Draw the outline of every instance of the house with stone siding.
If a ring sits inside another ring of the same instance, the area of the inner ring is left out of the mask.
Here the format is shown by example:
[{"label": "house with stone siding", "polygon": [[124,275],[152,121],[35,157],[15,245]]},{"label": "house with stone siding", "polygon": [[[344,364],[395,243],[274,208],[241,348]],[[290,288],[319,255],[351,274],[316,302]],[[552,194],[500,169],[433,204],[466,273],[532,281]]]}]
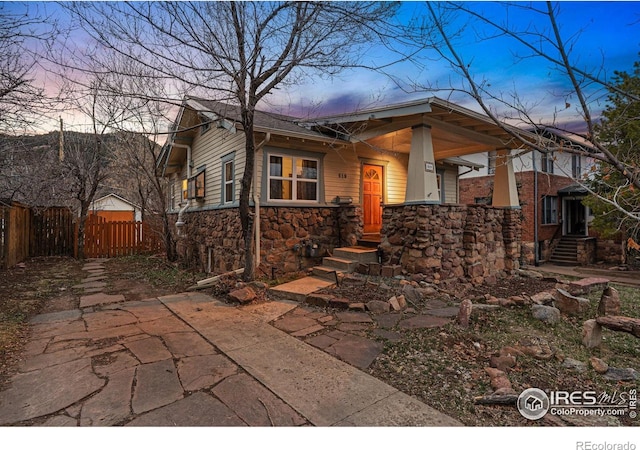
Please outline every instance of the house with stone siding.
[{"label": "house with stone siding", "polygon": [[[256,111],[254,132],[257,151],[251,198],[256,230],[254,242],[258,276],[295,272],[332,263],[342,270],[353,270],[358,258],[350,261],[349,255],[370,251],[369,270],[387,269],[387,274],[409,272],[426,280],[453,280],[467,277],[479,282],[486,278],[500,276],[517,268],[520,255],[520,209],[511,155],[524,150],[510,135],[478,113],[434,97],[332,116],[301,120],[264,111]],[[204,271],[219,273],[241,268],[244,253],[238,209],[242,175],[245,167],[244,135],[239,118],[239,107],[199,98],[186,98],[158,161],[157,170],[170,180],[169,207],[176,223],[180,258]],[[492,152],[496,153],[495,192],[491,204],[460,205],[460,174],[483,169],[484,164],[471,161],[470,155]]]},{"label": "house with stone siding", "polygon": [[[601,261],[617,264],[624,262],[624,247],[621,239],[603,239],[590,226],[593,216],[589,208],[581,202],[590,194],[577,181],[587,176],[595,160],[585,156],[562,151],[562,139],[559,146],[553,145],[560,150],[543,153],[536,150],[518,155],[513,161],[517,188],[522,214],[522,248],[523,260],[530,265],[548,262],[562,264],[585,265]],[[475,171],[462,174],[459,181],[460,191],[460,202],[464,204],[479,204],[490,203],[493,196],[496,156],[493,151],[468,156],[468,160],[484,166]]]}]

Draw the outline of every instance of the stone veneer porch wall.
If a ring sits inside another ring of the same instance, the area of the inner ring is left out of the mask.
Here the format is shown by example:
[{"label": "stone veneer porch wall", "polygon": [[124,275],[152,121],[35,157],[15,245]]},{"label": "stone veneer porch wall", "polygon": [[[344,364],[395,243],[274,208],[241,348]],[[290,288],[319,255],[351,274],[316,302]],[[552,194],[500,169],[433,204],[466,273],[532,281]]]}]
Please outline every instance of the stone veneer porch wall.
[{"label": "stone veneer porch wall", "polygon": [[448,284],[463,280],[478,284],[491,281],[511,273],[519,268],[520,251],[522,231],[521,213],[518,209],[498,208],[482,205],[402,205],[398,206],[385,206],[383,217],[382,239],[381,248],[384,253],[383,264],[400,264],[403,270],[426,281]]},{"label": "stone veneer porch wall", "polygon": [[[321,258],[338,246],[354,246],[362,235],[362,211],[359,205],[324,207],[261,207],[261,264],[256,273],[258,277],[271,275],[274,267],[276,274],[294,272],[308,268],[321,263]],[[241,268],[244,264],[244,246],[238,208],[228,208],[224,209],[187,211],[183,216],[185,224],[182,228],[182,236],[178,240],[177,248],[180,260],[185,266],[205,272],[207,268],[209,254],[211,250],[211,273],[222,273]],[[173,223],[177,219],[177,215],[173,215]]]}]

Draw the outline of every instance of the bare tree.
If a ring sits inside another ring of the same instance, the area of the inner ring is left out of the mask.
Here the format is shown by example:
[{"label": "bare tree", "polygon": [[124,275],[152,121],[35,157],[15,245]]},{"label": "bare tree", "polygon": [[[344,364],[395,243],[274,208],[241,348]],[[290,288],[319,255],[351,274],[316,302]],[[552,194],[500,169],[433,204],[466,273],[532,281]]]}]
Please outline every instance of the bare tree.
[{"label": "bare tree", "polygon": [[108,167],[117,142],[112,132],[114,126],[121,118],[121,112],[114,104],[110,93],[103,90],[103,79],[96,75],[89,84],[89,89],[84,91],[77,90],[77,106],[91,122],[90,129],[86,133],[70,132],[64,132],[64,146],[60,156],[62,169],[63,183],[67,191],[67,196],[74,200],[74,206],[78,213],[78,258],[84,258],[85,226],[90,206],[94,199],[99,188],[108,176]]},{"label": "bare tree", "polygon": [[46,14],[39,5],[2,2],[0,6],[0,133],[22,131],[30,127],[44,113],[53,109],[54,103],[40,83],[35,78],[40,59],[38,55],[38,48],[54,40],[57,34],[57,21],[51,16]]},{"label": "bare tree", "polygon": [[[115,53],[147,69],[152,77],[180,83],[187,89],[212,99],[229,101],[240,107],[242,125],[246,138],[246,161],[241,186],[239,209],[245,245],[245,279],[253,279],[255,270],[252,244],[253,222],[249,205],[255,160],[254,113],[257,105],[277,88],[296,83],[309,76],[332,76],[347,67],[354,66],[385,21],[394,14],[398,5],[391,3],[361,2],[219,2],[75,3],[68,6],[77,21],[100,45],[102,49]],[[121,66],[121,74],[139,77],[139,73],[130,74]]]},{"label": "bare tree", "polygon": [[[575,48],[582,32],[567,36],[563,35],[561,3],[505,3],[493,6],[504,8],[504,14],[497,18],[493,15],[482,13],[483,4],[442,2],[425,2],[424,7],[428,21],[413,22],[405,29],[407,40],[437,52],[439,58],[448,62],[452,72],[450,85],[414,84],[414,88],[468,95],[475,100],[484,113],[511,135],[529,148],[545,153],[558,151],[585,156],[614,170],[636,189],[640,189],[640,169],[632,158],[610,151],[609,142],[602,139],[597,127],[603,103],[608,93],[614,93],[637,105],[640,100],[637,94],[611,82],[602,64],[590,67],[581,59]],[[557,87],[554,97],[561,100],[562,107],[551,112],[541,111],[540,98],[529,100],[517,82],[512,89],[506,89],[498,82],[483,74],[475,57],[466,55],[458,40],[461,36],[468,40],[475,36],[479,42],[494,43],[496,48],[505,41],[521,49],[513,54],[514,64],[527,63],[548,67]],[[601,199],[636,222],[640,220],[639,213],[607,198]],[[503,125],[506,123],[534,131],[534,140]],[[550,140],[549,133],[560,136],[564,139]],[[579,122],[564,119],[568,112]],[[509,21],[515,15],[520,17],[520,21]],[[530,21],[524,21],[522,17],[530,17]]]}]

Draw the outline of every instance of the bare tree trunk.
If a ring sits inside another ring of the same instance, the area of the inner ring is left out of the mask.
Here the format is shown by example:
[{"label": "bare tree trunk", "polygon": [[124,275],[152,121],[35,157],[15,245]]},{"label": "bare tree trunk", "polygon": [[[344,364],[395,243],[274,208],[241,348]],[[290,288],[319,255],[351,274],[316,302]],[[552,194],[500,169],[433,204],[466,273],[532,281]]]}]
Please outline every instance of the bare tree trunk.
[{"label": "bare tree trunk", "polygon": [[244,171],[242,179],[239,208],[245,252],[244,256],[245,262],[243,277],[244,281],[250,281],[254,279],[255,273],[253,238],[254,232],[254,215],[250,209],[250,196],[255,165],[255,140],[253,132],[254,112],[254,108],[243,108],[242,115],[243,125],[245,129],[245,144],[246,158]]}]

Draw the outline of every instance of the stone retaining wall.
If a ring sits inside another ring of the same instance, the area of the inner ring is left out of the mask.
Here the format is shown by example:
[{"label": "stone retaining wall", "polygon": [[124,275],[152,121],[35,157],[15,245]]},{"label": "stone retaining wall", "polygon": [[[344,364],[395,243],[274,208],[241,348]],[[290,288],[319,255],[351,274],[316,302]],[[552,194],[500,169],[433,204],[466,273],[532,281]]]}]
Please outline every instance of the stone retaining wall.
[{"label": "stone retaining wall", "polygon": [[[385,256],[384,263],[400,265],[405,273],[422,275],[422,279],[431,282],[469,280],[478,284],[512,272],[519,267],[521,236],[520,211],[481,205],[411,205],[407,206],[388,206],[384,208],[381,246]],[[338,246],[354,246],[363,235],[362,210],[358,204],[338,207],[261,207],[261,265],[256,274],[270,276],[273,270],[278,274],[300,271],[321,263],[321,258]],[[238,210],[232,209],[187,212],[183,216],[182,238],[178,239],[178,250],[182,263],[197,270],[221,273],[243,267],[244,249]]]},{"label": "stone retaining wall", "polygon": [[[357,241],[362,235],[362,213],[359,205],[349,205],[338,207],[261,207],[261,264],[257,276],[272,274],[272,268],[278,274],[298,271],[320,264],[321,258],[338,246],[347,246],[356,245]],[[181,261],[187,266],[197,270],[206,271],[208,267],[212,273],[221,273],[240,268],[244,266],[244,246],[238,208],[187,212],[182,216],[185,224],[182,228],[183,237],[178,240],[178,251]]]},{"label": "stone retaining wall", "polygon": [[423,279],[430,282],[454,282],[458,280],[469,280],[477,285],[485,281],[490,282],[519,268],[520,249],[522,230],[521,215],[519,210],[478,205],[405,205],[393,207],[386,206],[384,210],[381,248],[385,254],[383,262],[391,264],[400,264],[403,270],[410,274],[421,274]]}]

